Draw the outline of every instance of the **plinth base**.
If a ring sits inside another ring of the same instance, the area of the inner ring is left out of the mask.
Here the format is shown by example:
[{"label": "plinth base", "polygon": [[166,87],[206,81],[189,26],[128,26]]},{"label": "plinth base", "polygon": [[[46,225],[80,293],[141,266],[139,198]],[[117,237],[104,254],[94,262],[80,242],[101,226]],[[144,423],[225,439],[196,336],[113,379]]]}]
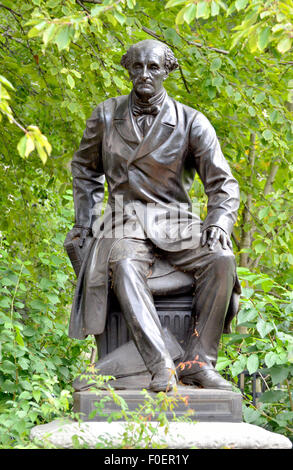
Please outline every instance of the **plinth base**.
[{"label": "plinth base", "polygon": [[[284,436],[247,423],[237,423],[171,422],[166,435],[165,427],[161,427],[155,422],[149,422],[152,428],[149,432],[152,437],[151,444],[146,448],[183,449],[292,449],[292,444],[289,439]],[[129,432],[129,441],[135,436],[139,437],[140,433],[133,432],[133,425],[139,427],[139,423],[89,422],[78,423],[70,421],[56,420],[50,423],[36,426],[31,430],[30,437],[38,447],[53,447],[64,449],[72,449],[79,443],[78,447],[112,449],[119,449],[125,437],[125,433]],[[138,448],[133,441],[131,447],[123,448],[125,455],[129,455],[129,449]],[[142,458],[146,458],[142,454],[138,463],[142,462]],[[150,450],[151,454],[154,454],[154,450]],[[144,460],[148,463],[155,463]],[[110,456],[115,454],[107,454]]]},{"label": "plinth base", "polygon": [[[177,398],[173,411],[165,411],[168,420],[174,419],[174,412],[177,418],[182,418],[187,416],[188,410],[193,410],[193,414],[188,416],[192,421],[219,422],[242,422],[242,397],[240,393],[230,391],[206,389],[195,388],[187,386],[178,386],[177,390],[168,393],[168,395]],[[113,400],[109,391],[105,390],[90,390],[81,392],[75,392],[73,396],[74,400],[73,411],[79,413],[82,421],[105,421],[111,413],[119,411],[121,409]],[[116,390],[115,393],[119,395],[126,403],[130,412],[137,410],[144,403],[146,399],[140,390],[129,389],[125,390]],[[89,416],[97,407],[96,403],[104,402],[103,413],[98,413],[93,417]],[[156,398],[157,394],[149,392],[152,397]],[[156,419],[155,415],[152,419]]]}]

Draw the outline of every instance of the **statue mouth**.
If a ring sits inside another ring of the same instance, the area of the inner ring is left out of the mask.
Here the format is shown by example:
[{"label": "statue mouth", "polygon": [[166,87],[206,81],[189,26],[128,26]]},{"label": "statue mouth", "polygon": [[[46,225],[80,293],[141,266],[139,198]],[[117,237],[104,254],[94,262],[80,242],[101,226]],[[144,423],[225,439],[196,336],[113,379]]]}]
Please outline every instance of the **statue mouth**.
[{"label": "statue mouth", "polygon": [[141,82],[143,81],[139,82],[138,81],[137,85],[144,86],[152,86],[152,82]]}]

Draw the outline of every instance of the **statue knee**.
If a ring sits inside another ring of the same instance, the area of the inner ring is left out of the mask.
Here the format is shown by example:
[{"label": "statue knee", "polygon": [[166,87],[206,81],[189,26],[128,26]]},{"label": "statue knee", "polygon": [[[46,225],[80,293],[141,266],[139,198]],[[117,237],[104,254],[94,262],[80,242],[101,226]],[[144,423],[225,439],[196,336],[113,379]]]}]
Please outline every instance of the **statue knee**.
[{"label": "statue knee", "polygon": [[213,269],[215,269],[220,275],[224,273],[234,272],[236,268],[236,263],[234,254],[229,250],[226,250],[222,249],[216,252],[215,251],[215,255],[213,259]]},{"label": "statue knee", "polygon": [[137,275],[139,270],[136,261],[130,258],[124,258],[126,259],[119,260],[111,263],[110,268],[111,268],[112,276],[112,286],[115,291],[115,286],[116,288],[118,282],[120,283],[125,281],[134,279],[136,275]]},{"label": "statue knee", "polygon": [[110,263],[111,271],[115,274],[127,274],[128,271],[133,269],[134,268],[134,264],[135,262],[130,258],[125,258],[123,259],[114,261]]}]

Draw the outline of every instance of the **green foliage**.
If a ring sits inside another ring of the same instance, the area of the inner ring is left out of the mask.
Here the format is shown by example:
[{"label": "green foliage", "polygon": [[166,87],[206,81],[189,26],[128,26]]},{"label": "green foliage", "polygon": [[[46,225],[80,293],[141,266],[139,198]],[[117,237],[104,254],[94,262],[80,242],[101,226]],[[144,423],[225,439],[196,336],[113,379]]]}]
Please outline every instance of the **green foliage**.
[{"label": "green foliage", "polygon": [[[292,31],[293,3],[291,0],[281,1],[240,0],[225,2],[218,0],[199,0],[195,1],[185,0],[169,0],[166,5],[166,8],[170,8],[180,6],[180,10],[177,14],[175,22],[179,24],[185,23],[190,24],[196,20],[201,18],[205,20],[224,14],[228,17],[237,15],[241,23],[236,25],[232,29],[232,37],[231,50],[237,46],[243,47],[248,46],[249,50],[253,53],[257,51],[263,52],[268,46],[275,48],[278,52],[282,54],[290,50],[292,43]],[[244,11],[243,16],[236,13]]]},{"label": "green foliage", "polygon": [[[71,299],[73,292],[71,281],[72,272],[62,246],[65,231],[71,226],[72,212],[71,202],[73,197],[66,193],[65,205],[56,209],[56,198],[53,190],[41,189],[36,185],[36,201],[33,205],[38,206],[35,216],[27,212],[28,219],[32,217],[37,228],[36,232],[24,238],[2,231],[0,279],[0,364],[0,401],[1,405],[0,424],[0,447],[19,445],[26,440],[31,427],[37,423],[42,424],[66,413],[70,413],[72,390],[70,384],[73,378],[82,368],[87,360],[84,353],[89,347],[89,341],[84,343],[68,338],[65,318],[68,318]],[[26,212],[22,210],[22,219]]]},{"label": "green foliage", "polygon": [[[93,419],[97,415],[110,423],[116,420],[125,421],[126,425],[120,441],[119,446],[115,441],[115,448],[165,448],[166,446],[159,435],[160,430],[166,436],[169,430],[169,419],[167,417],[167,413],[172,416],[172,420],[177,421],[188,421],[194,411],[188,408],[188,397],[180,395],[178,389],[174,389],[172,395],[162,392],[154,395],[143,389],[140,393],[143,400],[136,409],[130,410],[127,403],[112,386],[107,382],[114,377],[97,375],[90,365],[81,378],[86,379],[88,384],[92,385],[91,392],[95,394],[97,398],[92,411],[89,415],[89,419]],[[100,442],[97,443],[96,448],[113,448],[113,442],[110,435],[106,434],[105,436],[100,436]],[[176,416],[176,408],[183,402],[186,408],[186,414],[178,419]],[[110,402],[117,410],[110,413],[104,409],[107,404],[108,410]],[[85,444],[80,440],[72,443],[79,448],[84,448]]]},{"label": "green foliage", "polygon": [[[42,134],[37,126],[30,125],[27,130],[22,127],[15,119],[13,116],[13,113],[8,103],[11,98],[5,87],[15,90],[13,86],[6,78],[1,75],[0,78],[0,112],[8,118],[9,122],[14,124],[18,126],[25,134],[20,140],[17,146],[18,151],[20,156],[26,159],[32,151],[36,148],[38,152],[39,156],[44,163],[46,163],[47,157],[51,152],[51,146],[48,141],[46,137]],[[0,122],[2,117],[0,113]]]},{"label": "green foliage", "polygon": [[[224,335],[222,347],[217,365],[218,371],[228,369],[230,375],[236,380],[239,374],[247,370],[250,375],[259,372],[266,387],[265,393],[260,397],[257,409],[244,408],[244,416],[248,422],[261,425],[266,424],[272,431],[285,433],[290,436],[293,432],[292,423],[292,392],[291,388],[293,372],[293,347],[292,326],[293,296],[292,291],[284,288],[267,275],[251,273],[247,268],[238,268],[238,274],[240,278],[248,287],[243,288],[241,306],[236,323],[247,331],[243,334],[235,333]],[[277,388],[281,385],[281,389]]]},{"label": "green foliage", "polygon": [[[84,355],[93,341],[78,342],[67,338],[67,328],[73,291],[73,273],[62,247],[64,238],[73,221],[73,209],[69,163],[82,135],[86,119],[97,104],[110,97],[130,92],[130,86],[126,71],[120,64],[120,57],[132,43],[153,36],[172,47],[181,67],[172,73],[166,82],[167,91],[176,99],[204,113],[214,125],[224,153],[240,185],[241,203],[238,221],[232,234],[244,291],[237,326],[235,321],[233,333],[224,337],[218,364],[219,370],[227,370],[234,378],[244,370],[263,372],[268,387],[256,409],[249,405],[244,410],[245,419],[289,435],[292,421],[292,326],[291,291],[293,282],[292,197],[292,55],[290,49],[292,37],[292,1],[225,0],[199,1],[105,0],[98,4],[84,1],[36,0],[2,0],[0,6],[0,95],[1,135],[0,139],[1,261],[0,337],[1,345],[0,373],[1,441],[3,446],[21,445],[31,426],[68,412],[71,378],[83,367]],[[190,196],[202,204],[202,217],[206,215],[206,199],[200,181],[195,179]]]}]

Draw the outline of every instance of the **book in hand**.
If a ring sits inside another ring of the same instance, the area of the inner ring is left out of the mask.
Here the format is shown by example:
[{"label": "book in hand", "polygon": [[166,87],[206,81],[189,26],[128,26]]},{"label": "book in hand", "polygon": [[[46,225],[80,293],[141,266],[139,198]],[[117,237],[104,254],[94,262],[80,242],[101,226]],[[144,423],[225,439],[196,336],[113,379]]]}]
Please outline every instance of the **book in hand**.
[{"label": "book in hand", "polygon": [[78,277],[81,267],[82,263],[84,259],[90,244],[92,238],[91,236],[87,236],[84,241],[82,247],[80,247],[80,237],[76,237],[72,239],[68,233],[65,240],[64,245],[76,275]]}]

